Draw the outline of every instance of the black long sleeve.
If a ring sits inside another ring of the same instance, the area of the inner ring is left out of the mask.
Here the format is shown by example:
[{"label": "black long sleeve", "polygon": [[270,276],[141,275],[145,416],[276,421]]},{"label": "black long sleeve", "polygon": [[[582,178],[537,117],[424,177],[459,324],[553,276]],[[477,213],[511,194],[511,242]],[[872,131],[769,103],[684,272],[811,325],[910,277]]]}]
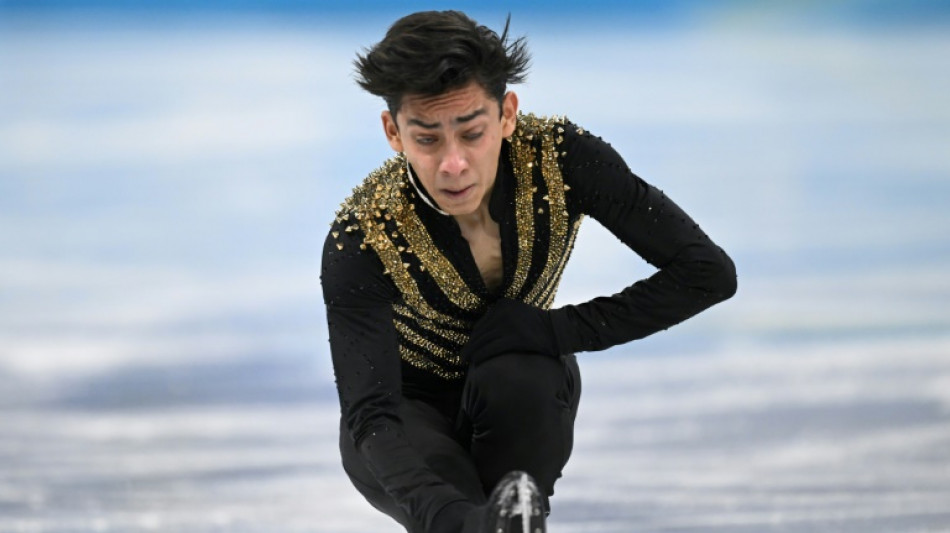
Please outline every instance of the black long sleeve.
[{"label": "black long sleeve", "polygon": [[360,452],[380,484],[414,520],[430,529],[431,523],[425,523],[437,514],[438,510],[453,502],[466,501],[465,496],[432,472],[405,437],[397,408],[402,400],[402,379],[396,332],[393,323],[393,304],[399,296],[392,284],[383,274],[383,267],[372,251],[362,250],[356,232],[347,234],[340,225],[335,225],[325,243],[321,276],[327,312],[331,352],[344,423]]},{"label": "black long sleeve", "polygon": [[649,263],[659,269],[653,276],[636,282],[614,295],[598,297],[580,305],[570,305],[550,311],[559,346],[563,352],[595,351],[641,338],[674,325],[733,295],[736,290],[736,275],[734,263],[700,228],[687,214],[661,192],[631,172],[619,154],[603,140],[568,123],[562,145],[562,171],[568,187],[569,210],[579,210],[595,219]]}]

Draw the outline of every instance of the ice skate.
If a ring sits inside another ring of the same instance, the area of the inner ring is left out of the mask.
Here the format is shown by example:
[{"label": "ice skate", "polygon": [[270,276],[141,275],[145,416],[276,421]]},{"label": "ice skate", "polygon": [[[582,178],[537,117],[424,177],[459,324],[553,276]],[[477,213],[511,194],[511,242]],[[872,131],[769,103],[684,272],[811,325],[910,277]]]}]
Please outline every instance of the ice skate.
[{"label": "ice skate", "polygon": [[512,471],[504,476],[498,483],[490,496],[485,524],[484,533],[544,533],[546,529],[544,512],[541,493],[532,477],[527,473],[519,471]]}]

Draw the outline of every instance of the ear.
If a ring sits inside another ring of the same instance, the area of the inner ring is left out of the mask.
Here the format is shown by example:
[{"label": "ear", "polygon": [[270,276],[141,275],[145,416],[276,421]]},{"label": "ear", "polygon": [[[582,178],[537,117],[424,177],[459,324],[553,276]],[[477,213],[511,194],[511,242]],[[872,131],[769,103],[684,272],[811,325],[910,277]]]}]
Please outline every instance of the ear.
[{"label": "ear", "polygon": [[502,103],[502,133],[505,138],[510,137],[514,132],[517,126],[518,100],[516,93],[512,92],[507,92]]},{"label": "ear", "polygon": [[381,115],[382,123],[385,135],[389,144],[394,151],[399,152],[403,152],[403,144],[401,140],[400,133],[394,117],[392,115],[389,110],[384,110]]}]

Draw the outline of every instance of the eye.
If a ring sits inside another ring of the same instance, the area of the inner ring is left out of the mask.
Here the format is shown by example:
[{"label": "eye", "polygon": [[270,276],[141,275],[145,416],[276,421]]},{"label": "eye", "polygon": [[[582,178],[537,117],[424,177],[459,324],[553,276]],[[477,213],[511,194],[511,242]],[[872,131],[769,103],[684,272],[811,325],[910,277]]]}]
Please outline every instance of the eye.
[{"label": "eye", "polygon": [[425,146],[431,145],[435,143],[436,141],[435,137],[427,136],[422,137],[418,137],[415,139],[417,144]]},{"label": "eye", "polygon": [[468,133],[463,136],[464,139],[468,141],[473,141],[477,140],[482,137],[483,133],[482,131],[477,131],[479,132],[474,132]]}]

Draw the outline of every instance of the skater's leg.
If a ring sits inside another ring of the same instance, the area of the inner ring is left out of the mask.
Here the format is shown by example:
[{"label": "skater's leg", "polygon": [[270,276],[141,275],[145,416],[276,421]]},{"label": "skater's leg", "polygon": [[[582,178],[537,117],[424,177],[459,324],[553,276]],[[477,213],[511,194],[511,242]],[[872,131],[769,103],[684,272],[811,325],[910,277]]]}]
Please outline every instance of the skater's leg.
[{"label": "skater's leg", "polygon": [[[472,504],[482,504],[487,500],[479,477],[469,453],[455,438],[455,429],[451,421],[438,412],[435,408],[421,401],[405,400],[399,410],[405,433],[411,445],[420,452],[429,468],[468,497]],[[341,426],[340,445],[344,469],[356,488],[374,507],[393,518],[411,533],[423,533],[422,526],[413,523],[406,514],[382,488],[368,469],[363,458],[356,449],[347,431]]]},{"label": "skater's leg", "polygon": [[574,355],[557,358],[533,354],[507,354],[489,359],[470,370],[463,394],[461,418],[470,425],[472,454],[484,487],[492,488],[509,471],[522,470],[533,476],[546,497],[552,495],[555,480],[559,478],[573,448],[573,431],[581,389],[580,376]]}]

